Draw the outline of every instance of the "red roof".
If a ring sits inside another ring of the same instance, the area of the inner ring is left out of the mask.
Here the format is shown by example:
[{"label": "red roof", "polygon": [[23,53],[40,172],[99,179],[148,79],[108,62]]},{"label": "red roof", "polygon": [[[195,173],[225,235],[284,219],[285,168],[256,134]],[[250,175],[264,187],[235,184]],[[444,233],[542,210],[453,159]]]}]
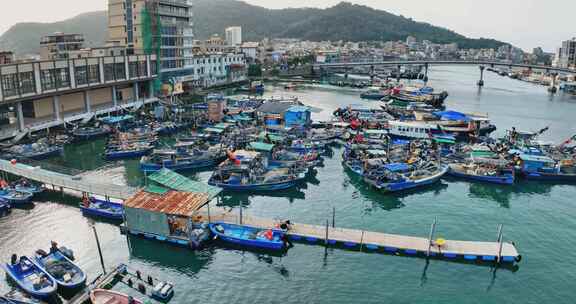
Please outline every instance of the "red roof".
[{"label": "red roof", "polygon": [[129,208],[142,209],[154,212],[174,215],[187,216],[191,216],[198,210],[210,201],[207,193],[193,193],[187,192],[169,191],[164,194],[158,194],[150,193],[142,190],[124,202],[124,206]]}]

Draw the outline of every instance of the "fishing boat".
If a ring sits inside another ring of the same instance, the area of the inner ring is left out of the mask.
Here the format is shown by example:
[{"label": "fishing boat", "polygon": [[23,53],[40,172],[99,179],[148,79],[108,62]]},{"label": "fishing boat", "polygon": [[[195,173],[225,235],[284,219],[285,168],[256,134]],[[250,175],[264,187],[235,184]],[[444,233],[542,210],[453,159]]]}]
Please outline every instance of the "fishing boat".
[{"label": "fishing boat", "polygon": [[0,216],[5,214],[9,212],[11,208],[10,204],[5,200],[4,199],[0,199]]},{"label": "fishing boat", "polygon": [[357,175],[362,176],[366,170],[372,167],[382,166],[388,162],[387,151],[382,149],[377,148],[373,148],[368,145],[363,145],[353,144],[351,145],[347,145],[343,153],[343,165],[348,169]]},{"label": "fishing boat", "polygon": [[324,152],[326,148],[326,144],[323,142],[319,141],[315,141],[304,139],[295,139],[297,140],[293,140],[291,144],[288,148],[288,150],[295,152],[304,154],[309,153],[317,152],[320,153]]},{"label": "fishing boat", "polygon": [[0,199],[3,199],[9,203],[12,207],[16,206],[30,203],[32,199],[33,195],[32,193],[28,192],[20,191],[12,189],[6,188],[2,188],[4,189],[0,189]]},{"label": "fishing boat", "polygon": [[76,140],[87,140],[106,136],[110,134],[112,130],[107,126],[98,127],[94,126],[96,127],[81,127],[76,129],[72,131],[72,134]]},{"label": "fishing boat", "polygon": [[298,182],[302,181],[306,176],[307,169],[299,167],[281,168],[272,168],[268,166],[268,160],[259,153],[250,151],[237,151],[229,155],[229,159],[223,162],[214,172],[208,182],[210,185],[233,191],[270,191],[288,189],[296,186]]},{"label": "fishing boat", "polygon": [[386,97],[387,96],[391,93],[387,90],[383,89],[379,87],[372,87],[367,89],[366,91],[361,93],[360,97],[363,99],[374,100],[380,100]]},{"label": "fishing boat", "polygon": [[130,158],[136,158],[141,157],[150,153],[154,149],[153,145],[147,142],[136,142],[134,143],[130,143],[124,144],[117,146],[110,146],[106,148],[105,155],[106,160],[114,160]]},{"label": "fishing boat", "polygon": [[518,168],[523,177],[530,180],[552,181],[563,182],[576,182],[576,167],[573,160],[555,160],[549,156],[541,155],[522,154],[517,157]]},{"label": "fishing boat", "polygon": [[41,141],[31,144],[17,145],[5,150],[5,153],[9,156],[13,158],[21,158],[39,160],[45,159],[51,157],[60,155],[63,151],[63,145],[59,144],[51,144],[46,141]]},{"label": "fishing boat", "polygon": [[448,166],[444,165],[438,165],[432,162],[425,163],[427,164],[416,166],[403,163],[392,163],[384,165],[381,171],[380,170],[368,172],[364,174],[364,181],[379,190],[386,192],[397,192],[409,190],[426,186],[436,183],[448,172]]},{"label": "fishing boat", "polygon": [[101,200],[94,198],[84,198],[80,204],[80,208],[82,212],[85,216],[92,216],[112,220],[119,221],[123,221],[124,211],[123,204],[106,201]]},{"label": "fishing boat", "polygon": [[31,182],[26,179],[23,179],[18,181],[11,184],[10,187],[11,188],[17,191],[26,192],[34,194],[38,194],[44,192],[45,189],[41,185],[37,184]]},{"label": "fishing boat", "polygon": [[514,183],[515,179],[514,169],[509,164],[507,161],[491,160],[480,160],[476,159],[468,163],[454,164],[450,164],[449,167],[448,175],[455,177],[469,180],[495,184],[510,185]]},{"label": "fishing boat", "polygon": [[122,293],[114,291],[102,289],[95,289],[90,292],[90,299],[92,304],[142,304],[143,302],[139,300]]},{"label": "fishing boat", "polygon": [[214,146],[200,146],[195,143],[185,143],[181,142],[176,145],[176,149],[160,150],[154,150],[151,156],[144,156],[141,158],[140,165],[141,170],[145,172],[155,172],[165,168],[175,171],[191,170],[205,168],[214,166],[223,161],[226,157],[226,153],[222,147]]},{"label": "fishing boat", "polygon": [[22,256],[18,259],[17,255],[13,255],[10,262],[3,265],[6,273],[17,285],[27,293],[32,296],[43,299],[51,297],[56,291],[58,286],[55,280],[43,269],[26,256]]},{"label": "fishing boat", "polygon": [[261,229],[248,226],[223,223],[211,223],[209,226],[211,231],[215,236],[215,238],[227,243],[239,246],[271,250],[284,250],[286,247],[284,239],[284,234],[282,231],[273,229]]},{"label": "fishing boat", "polygon": [[35,260],[38,266],[42,268],[58,285],[64,288],[73,289],[83,286],[86,281],[86,275],[82,269],[75,264],[67,257],[58,250],[53,250],[49,253],[47,253],[42,250],[38,250],[36,253]]}]

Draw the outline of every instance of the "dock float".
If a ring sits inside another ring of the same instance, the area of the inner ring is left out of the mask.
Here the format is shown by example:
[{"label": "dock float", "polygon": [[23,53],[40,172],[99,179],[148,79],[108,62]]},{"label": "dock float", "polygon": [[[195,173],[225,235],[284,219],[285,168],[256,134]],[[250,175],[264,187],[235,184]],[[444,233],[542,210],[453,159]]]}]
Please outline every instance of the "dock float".
[{"label": "dock float", "polygon": [[[288,235],[291,241],[309,244],[339,246],[349,249],[362,250],[370,252],[378,252],[411,256],[420,256],[438,258],[450,260],[457,259],[468,261],[486,262],[491,261],[510,263],[520,262],[521,256],[513,243],[503,242],[500,228],[498,241],[494,242],[443,240],[441,245],[436,243],[432,238],[433,232],[429,238],[408,236],[358,230],[297,223],[293,223]],[[264,229],[273,229],[277,227],[278,222],[271,219],[252,217],[242,217],[242,224]],[[210,222],[223,222],[233,224],[238,224],[238,216],[226,212],[226,214],[210,215]]]}]

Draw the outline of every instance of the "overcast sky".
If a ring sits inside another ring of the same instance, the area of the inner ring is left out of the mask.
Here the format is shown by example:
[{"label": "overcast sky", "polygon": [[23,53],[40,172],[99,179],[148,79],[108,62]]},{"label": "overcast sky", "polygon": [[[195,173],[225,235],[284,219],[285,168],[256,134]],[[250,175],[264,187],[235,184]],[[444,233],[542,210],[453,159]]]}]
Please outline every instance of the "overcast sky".
[{"label": "overcast sky", "polygon": [[[445,27],[470,37],[489,37],[509,42],[526,50],[530,50],[534,47],[541,46],[548,51],[552,51],[559,46],[561,41],[576,36],[576,24],[574,20],[576,9],[576,1],[570,0],[435,0],[348,0],[351,2],[366,5],[436,25]],[[106,9],[108,0],[18,0],[6,2],[0,12],[0,32],[5,32],[13,23],[30,21],[49,22],[62,20],[84,12]],[[306,6],[327,7],[337,4],[341,0],[245,0],[246,2],[271,8],[298,7]]]}]

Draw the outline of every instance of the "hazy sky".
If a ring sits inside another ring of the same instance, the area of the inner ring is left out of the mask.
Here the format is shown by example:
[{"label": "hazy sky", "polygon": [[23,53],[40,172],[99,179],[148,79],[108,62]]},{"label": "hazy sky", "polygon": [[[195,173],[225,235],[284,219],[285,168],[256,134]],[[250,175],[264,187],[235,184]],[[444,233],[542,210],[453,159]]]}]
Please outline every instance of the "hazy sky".
[{"label": "hazy sky", "polygon": [[[574,12],[576,12],[576,0],[455,0],[348,0],[351,2],[370,6],[436,25],[445,27],[470,37],[489,37],[509,42],[530,51],[533,47],[542,46],[548,51],[552,51],[559,46],[560,41],[576,36],[576,27],[574,21]],[[68,18],[83,12],[106,9],[108,0],[16,0],[4,5],[0,12],[0,32],[3,32],[15,23],[28,21],[51,22]],[[252,4],[273,8],[312,6],[325,7],[337,4],[341,0],[244,0]]]}]

